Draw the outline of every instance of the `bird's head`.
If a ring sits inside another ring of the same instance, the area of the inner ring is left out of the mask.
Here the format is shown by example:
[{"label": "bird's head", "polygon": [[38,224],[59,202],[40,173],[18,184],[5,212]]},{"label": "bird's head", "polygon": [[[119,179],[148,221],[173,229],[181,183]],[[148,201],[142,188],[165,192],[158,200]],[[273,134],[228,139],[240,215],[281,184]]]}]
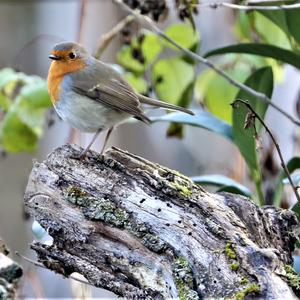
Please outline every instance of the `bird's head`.
[{"label": "bird's head", "polygon": [[72,42],[65,42],[55,45],[51,52],[49,56],[49,58],[56,61],[71,62],[80,60],[85,59],[89,57],[89,53],[80,45],[76,43]]},{"label": "bird's head", "polygon": [[90,56],[88,52],[80,45],[76,43],[72,42],[63,42],[54,46],[49,57],[53,61],[52,64],[55,64],[58,72],[63,74],[75,72],[85,67],[87,60]]}]

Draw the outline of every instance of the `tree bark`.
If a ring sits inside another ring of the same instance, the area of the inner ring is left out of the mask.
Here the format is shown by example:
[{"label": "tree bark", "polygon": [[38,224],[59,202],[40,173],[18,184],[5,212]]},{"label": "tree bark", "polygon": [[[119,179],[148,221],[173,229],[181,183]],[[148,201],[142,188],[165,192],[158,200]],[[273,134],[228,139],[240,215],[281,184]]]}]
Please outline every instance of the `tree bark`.
[{"label": "tree bark", "polygon": [[7,256],[9,252],[1,238],[0,239],[0,299],[3,300],[13,299],[15,298],[17,283],[19,279],[22,275],[22,270],[20,266],[15,262]]},{"label": "tree bark", "polygon": [[46,267],[66,276],[74,272],[78,272],[85,276],[91,285],[107,289],[127,298],[148,299],[171,299],[179,297],[183,299],[218,298],[222,297],[233,298],[295,299],[300,287],[300,281],[289,266],[292,262],[291,252],[298,237],[295,229],[299,224],[293,212],[268,206],[261,208],[247,198],[227,193],[215,194],[207,192],[182,174],[113,147],[102,156],[92,151],[84,161],[74,159],[80,150],[69,145],[56,149],[43,163],[35,162],[28,184],[25,196],[26,209],[49,233],[53,239],[53,245],[45,245],[35,242],[31,247],[36,251],[38,258]]}]

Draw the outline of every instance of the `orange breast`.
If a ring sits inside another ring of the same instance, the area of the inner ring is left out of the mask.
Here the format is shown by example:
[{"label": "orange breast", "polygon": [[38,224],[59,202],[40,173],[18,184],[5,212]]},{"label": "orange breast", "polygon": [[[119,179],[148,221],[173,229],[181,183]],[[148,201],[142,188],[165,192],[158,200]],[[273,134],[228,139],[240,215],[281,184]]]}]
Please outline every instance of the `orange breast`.
[{"label": "orange breast", "polygon": [[75,61],[70,61],[72,62],[64,61],[53,61],[51,64],[49,69],[47,83],[48,81],[48,89],[52,103],[54,104],[58,101],[60,92],[61,92],[61,83],[65,75],[74,72],[78,71],[82,69],[86,66],[86,63],[82,60],[77,60]]},{"label": "orange breast", "polygon": [[57,70],[57,65],[54,63],[56,62],[52,62],[49,70],[47,82],[48,84],[48,89],[52,103],[53,103],[53,105],[57,102],[59,98],[60,88],[61,81],[63,80],[63,74],[60,74]]}]

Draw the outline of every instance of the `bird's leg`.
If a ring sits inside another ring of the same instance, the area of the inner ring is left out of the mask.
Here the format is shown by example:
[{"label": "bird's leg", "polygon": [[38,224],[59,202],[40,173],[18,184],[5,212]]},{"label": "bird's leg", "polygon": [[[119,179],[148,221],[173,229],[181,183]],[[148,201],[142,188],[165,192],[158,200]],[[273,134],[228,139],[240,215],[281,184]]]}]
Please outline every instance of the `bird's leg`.
[{"label": "bird's leg", "polygon": [[102,155],[104,151],[110,136],[112,132],[114,127],[110,127],[107,132],[104,142],[103,146],[100,153]]},{"label": "bird's leg", "polygon": [[79,159],[83,159],[81,158],[85,157],[86,154],[89,150],[91,146],[92,146],[99,134],[102,130],[103,129],[98,129],[96,133],[94,135],[91,141],[87,147],[83,150],[82,151],[77,158]]}]

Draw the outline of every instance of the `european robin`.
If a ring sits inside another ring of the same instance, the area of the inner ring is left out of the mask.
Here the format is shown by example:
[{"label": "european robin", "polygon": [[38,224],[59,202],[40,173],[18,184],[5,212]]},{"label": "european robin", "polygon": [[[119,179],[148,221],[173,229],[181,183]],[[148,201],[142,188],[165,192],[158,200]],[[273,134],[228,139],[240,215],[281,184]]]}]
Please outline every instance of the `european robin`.
[{"label": "european robin", "polygon": [[94,58],[79,44],[72,42],[65,42],[55,45],[49,57],[53,61],[49,69],[48,78],[48,88],[52,102],[59,116],[73,127],[84,132],[96,132],[89,145],[81,152],[80,157],[84,156],[92,145],[100,132],[104,130],[108,130],[101,153],[102,154],[114,126],[127,120],[128,118],[133,117],[145,123],[149,124],[150,120],[145,114],[142,109],[143,104],[174,110],[180,111],[194,115],[190,110],[147,97],[136,93],[133,89],[122,77],[119,73],[110,66]]}]

